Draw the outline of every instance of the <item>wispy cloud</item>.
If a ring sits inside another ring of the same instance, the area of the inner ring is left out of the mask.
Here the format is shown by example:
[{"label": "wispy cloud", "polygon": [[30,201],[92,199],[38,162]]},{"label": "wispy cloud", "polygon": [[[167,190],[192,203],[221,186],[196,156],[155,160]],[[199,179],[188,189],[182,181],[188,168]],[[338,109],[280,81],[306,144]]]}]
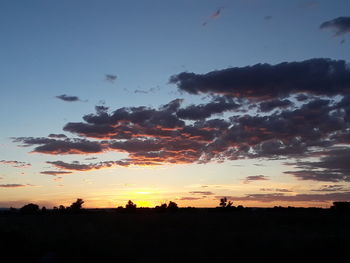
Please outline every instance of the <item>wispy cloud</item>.
[{"label": "wispy cloud", "polygon": [[11,160],[0,160],[0,164],[9,165],[13,167],[20,168],[27,168],[31,166],[31,164],[29,163],[19,161]]},{"label": "wispy cloud", "polygon": [[0,184],[0,188],[19,188],[32,186],[34,185],[28,184]]},{"label": "wispy cloud", "polygon": [[333,29],[335,32],[335,36],[340,36],[345,34],[350,33],[350,17],[339,17],[325,22],[320,25],[320,28],[323,29]]},{"label": "wispy cloud", "polygon": [[117,79],[117,75],[110,74],[106,74],[105,76],[105,80],[111,83],[114,83]]},{"label": "wispy cloud", "polygon": [[55,176],[60,175],[70,174],[73,172],[67,171],[43,171],[39,173],[49,175],[51,175]]},{"label": "wispy cloud", "polygon": [[69,102],[71,102],[82,101],[78,98],[80,97],[74,96],[70,96],[65,94],[61,94],[63,95],[59,95],[55,97],[57,98],[64,101]]},{"label": "wispy cloud", "polygon": [[223,9],[225,8],[223,7],[218,8],[211,16],[209,16],[202,24],[202,26],[206,26],[209,22],[220,17]]},{"label": "wispy cloud", "polygon": [[249,176],[244,179],[243,183],[247,184],[255,181],[262,181],[269,180],[266,176],[262,175],[258,175],[254,176]]}]

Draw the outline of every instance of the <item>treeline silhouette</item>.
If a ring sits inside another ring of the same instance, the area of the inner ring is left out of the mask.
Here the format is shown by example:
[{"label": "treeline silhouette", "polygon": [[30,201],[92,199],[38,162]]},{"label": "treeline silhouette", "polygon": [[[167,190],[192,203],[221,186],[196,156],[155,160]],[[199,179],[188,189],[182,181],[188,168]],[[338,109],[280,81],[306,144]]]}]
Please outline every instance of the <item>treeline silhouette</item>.
[{"label": "treeline silhouette", "polygon": [[[138,208],[136,204],[130,200],[126,203],[125,207],[119,205],[117,208],[101,209],[96,208],[88,209],[83,209],[84,200],[80,198],[76,198],[78,199],[69,206],[59,205],[60,206],[55,206],[51,209],[47,209],[44,205],[41,209],[37,204],[30,203],[25,205],[19,209],[13,208],[12,207],[8,210],[4,210],[0,213],[41,214],[55,213],[53,214],[85,213],[101,211],[102,212],[112,212],[125,213],[148,212],[163,213],[170,212],[185,211],[190,211],[203,210],[202,208],[189,207],[181,208],[178,207],[177,203],[170,201],[168,203],[163,203],[152,208],[143,208],[145,207]],[[243,205],[234,206],[232,202],[225,197],[220,199],[219,206],[212,208],[208,208],[204,210],[219,212],[255,211],[260,209],[274,211],[281,211],[304,210],[308,211],[321,210],[327,210],[327,209],[311,207],[309,208],[296,207],[288,206],[289,207],[276,206],[272,208],[252,208],[241,206]],[[339,212],[350,212],[350,202],[345,201],[341,202],[333,202],[333,205],[328,210]]]},{"label": "treeline silhouette", "polygon": [[348,259],[350,242],[350,202],[334,202],[330,209],[284,207],[278,206],[271,208],[251,208],[240,205],[235,206],[233,201],[222,198],[217,207],[209,208],[180,207],[173,201],[163,203],[152,208],[140,208],[130,200],[123,206],[106,209],[96,209],[84,208],[84,199],[78,198],[68,206],[61,205],[50,209],[31,203],[19,209],[11,209],[0,215],[0,240],[1,262],[154,262],[190,262],[226,262],[235,261],[242,256],[245,261],[261,261],[275,259],[280,261],[287,258],[296,260],[307,259],[314,263],[318,258],[327,259],[332,262],[337,258]]}]

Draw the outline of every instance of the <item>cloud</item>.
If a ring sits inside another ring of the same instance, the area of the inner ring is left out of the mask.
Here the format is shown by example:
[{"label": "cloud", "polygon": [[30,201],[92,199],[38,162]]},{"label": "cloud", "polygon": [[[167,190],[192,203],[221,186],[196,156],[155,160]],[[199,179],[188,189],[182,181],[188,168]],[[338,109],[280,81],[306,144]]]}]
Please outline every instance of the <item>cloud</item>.
[{"label": "cloud", "polygon": [[0,160],[0,164],[11,165],[12,167],[19,168],[27,168],[31,166],[31,164],[29,163],[19,161],[9,160]]},{"label": "cloud", "polygon": [[27,184],[0,184],[0,188],[18,188],[31,186],[33,185]]},{"label": "cloud", "polygon": [[67,139],[61,140],[49,138],[41,137],[36,138],[34,137],[18,137],[14,138],[14,142],[19,142],[23,143],[23,146],[41,145],[34,148],[32,152],[36,153],[53,154],[51,155],[64,154],[81,154],[102,153],[104,149],[104,145],[99,142],[87,141],[89,140],[76,138],[74,139]]},{"label": "cloud", "polygon": [[63,138],[67,138],[67,136],[63,134],[49,134],[48,137],[51,138],[57,138],[62,139]]},{"label": "cloud", "polygon": [[338,182],[343,181],[350,182],[350,148],[341,148],[339,149],[333,149],[322,153],[322,156],[319,161],[298,161],[295,163],[290,163],[288,164],[293,165],[302,170],[292,171],[286,171],[285,173],[294,175],[297,178],[301,180],[327,181],[330,182]]},{"label": "cloud", "polygon": [[282,188],[261,188],[260,191],[268,191],[277,192],[281,192],[283,193],[294,192],[288,189]]},{"label": "cloud", "polygon": [[277,108],[281,109],[284,108],[290,107],[294,105],[291,101],[287,99],[283,100],[281,100],[275,99],[277,100],[272,100],[260,103],[260,111],[265,112],[269,112]]},{"label": "cloud", "polygon": [[246,177],[244,181],[242,181],[246,184],[247,184],[254,181],[262,181],[269,180],[266,176],[262,175],[258,175],[254,176],[250,176]]},{"label": "cloud", "polygon": [[208,17],[202,24],[202,26],[206,26],[211,20],[219,18],[221,15],[221,13],[223,9],[223,7],[218,8],[210,17]]},{"label": "cloud", "polygon": [[235,109],[239,108],[240,105],[236,104],[232,99],[226,99],[223,97],[216,97],[212,102],[205,104],[195,105],[191,105],[185,108],[179,109],[176,113],[178,117],[182,119],[195,120],[205,119],[209,117],[214,114],[222,113],[226,111],[231,111]]},{"label": "cloud", "polygon": [[188,193],[193,194],[197,194],[206,196],[207,195],[214,195],[214,193],[209,191],[193,191]]},{"label": "cloud", "polygon": [[97,163],[83,164],[77,161],[70,163],[65,162],[61,161],[47,161],[46,163],[50,164],[56,167],[57,168],[68,170],[79,171],[84,171],[95,170],[104,168],[108,168],[114,166],[128,166],[129,164],[128,162],[118,161],[106,161]]},{"label": "cloud", "polygon": [[326,95],[347,94],[350,89],[350,67],[342,60],[335,60],[320,58],[296,62],[284,62],[276,65],[264,64],[257,64],[252,66],[227,68],[227,69],[213,71],[205,74],[199,74],[184,72],[172,76],[168,82],[176,84],[178,89],[193,94],[210,93],[218,95],[259,100],[261,101],[287,97],[292,94],[305,93],[319,95]]},{"label": "cloud", "polygon": [[89,158],[85,158],[85,160],[95,160],[99,158],[96,157],[87,157]]},{"label": "cloud", "polygon": [[323,192],[332,192],[343,191],[345,190],[343,185],[324,185],[320,188],[318,189],[314,189],[310,191]]},{"label": "cloud", "polygon": [[268,21],[272,19],[272,16],[268,15],[264,17],[264,20]]},{"label": "cloud", "polygon": [[13,140],[22,146],[33,147],[32,152],[57,155],[72,154],[122,153],[128,155],[119,160],[95,163],[67,163],[60,161],[51,164],[60,169],[82,171],[119,166],[142,165],[184,164],[232,161],[240,159],[263,159],[278,160],[289,159],[289,166],[294,165],[295,170],[288,168],[287,174],[293,175],[302,180],[327,181],[334,182],[349,181],[349,170],[343,156],[348,157],[350,141],[350,72],[348,64],[344,62],[321,58],[297,62],[285,62],[277,65],[261,64],[252,66],[213,71],[206,74],[182,73],[172,77],[171,81],[177,85],[180,90],[185,90],[193,94],[208,93],[209,102],[184,106],[184,99],[176,99],[158,107],[124,107],[113,109],[103,106],[95,106],[96,112],[84,115],[81,121],[67,123],[62,129],[80,137],[70,138],[57,134],[46,137],[18,137]]},{"label": "cloud", "polygon": [[39,173],[49,175],[51,175],[55,176],[60,175],[70,174],[73,172],[65,171],[43,171]]},{"label": "cloud", "polygon": [[146,90],[137,89],[135,90],[134,91],[135,94],[139,93],[140,94],[148,94],[153,93],[160,90],[161,89],[157,86],[158,87],[153,87]]},{"label": "cloud", "polygon": [[198,197],[183,197],[179,198],[176,200],[186,201],[184,200],[188,201],[191,201],[203,199],[204,198]]},{"label": "cloud", "polygon": [[69,96],[65,94],[60,95],[55,97],[57,98],[64,101],[69,102],[73,102],[80,101],[79,97],[75,96]]},{"label": "cloud", "polygon": [[329,28],[334,30],[335,32],[335,36],[340,36],[345,34],[350,33],[350,17],[339,17],[332,20],[327,21],[323,23],[320,25],[320,29],[327,29]]},{"label": "cloud", "polygon": [[[282,202],[320,202],[343,201],[348,201],[350,198],[350,192],[345,192],[343,193],[338,193],[316,194],[304,194],[290,195],[286,195],[282,193],[260,194],[249,194],[245,196],[241,197],[237,196],[230,196],[225,198],[237,201],[247,201],[270,202],[277,202],[275,201]],[[218,199],[222,198],[221,196],[217,196]]]},{"label": "cloud", "polygon": [[116,81],[117,77],[117,75],[110,74],[106,74],[105,76],[105,80],[109,82],[114,83]]}]

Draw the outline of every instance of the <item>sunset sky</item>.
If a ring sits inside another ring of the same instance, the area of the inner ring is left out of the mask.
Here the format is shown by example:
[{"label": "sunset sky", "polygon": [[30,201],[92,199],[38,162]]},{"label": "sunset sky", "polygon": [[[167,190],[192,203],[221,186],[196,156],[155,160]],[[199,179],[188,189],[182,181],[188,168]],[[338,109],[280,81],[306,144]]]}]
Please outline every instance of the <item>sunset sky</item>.
[{"label": "sunset sky", "polygon": [[2,0],[0,4],[0,89],[0,207],[19,207],[31,202],[50,208],[60,205],[69,205],[78,198],[84,199],[86,207],[118,207],[131,200],[139,206],[150,207],[174,200],[179,206],[215,207],[224,195],[235,204],[254,207],[291,206],[329,207],[333,201],[350,201],[350,60],[350,0],[344,0],[225,0],[150,0],[146,1],[90,0]]}]

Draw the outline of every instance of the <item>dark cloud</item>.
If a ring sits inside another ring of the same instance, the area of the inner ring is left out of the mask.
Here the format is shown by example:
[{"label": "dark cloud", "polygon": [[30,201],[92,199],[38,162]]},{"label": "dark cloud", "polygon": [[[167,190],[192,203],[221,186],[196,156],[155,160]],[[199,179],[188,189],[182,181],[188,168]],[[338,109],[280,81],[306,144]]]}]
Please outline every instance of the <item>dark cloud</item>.
[{"label": "dark cloud", "polygon": [[178,117],[182,119],[197,120],[204,119],[209,117],[214,114],[222,113],[226,111],[231,111],[238,108],[240,106],[231,99],[226,99],[223,97],[216,97],[212,102],[205,104],[195,105],[191,105],[185,108],[179,109],[176,113]]},{"label": "dark cloud", "polygon": [[105,80],[109,82],[114,83],[116,81],[117,77],[117,75],[110,74],[106,74],[105,76]]},{"label": "dark cloud", "polygon": [[31,186],[33,185],[27,184],[0,184],[0,188],[18,188]]},{"label": "dark cloud", "polygon": [[85,171],[94,170],[111,167],[114,166],[126,166],[130,165],[126,162],[120,161],[106,161],[97,163],[83,164],[79,162],[76,161],[71,163],[67,163],[62,161],[47,161],[47,163],[52,165],[56,167],[57,168],[68,170],[79,171]]},{"label": "dark cloud", "polygon": [[285,193],[292,192],[294,192],[288,189],[282,188],[261,188],[260,191],[266,191],[270,192],[268,191],[275,192],[280,192]]},{"label": "dark cloud", "polygon": [[293,175],[299,179],[304,180],[325,181],[334,182],[338,182],[343,181],[350,182],[350,148],[345,148],[341,149],[335,149],[327,151],[322,153],[322,156],[319,161],[311,162],[303,161],[299,161],[295,163],[291,163],[291,164],[302,170],[292,171],[286,171],[285,173]]},{"label": "dark cloud", "polygon": [[277,108],[281,109],[284,108],[290,107],[294,105],[291,101],[287,99],[283,100],[281,100],[275,99],[277,100],[272,100],[260,103],[260,111],[265,112],[269,112]]},{"label": "dark cloud", "polygon": [[[127,154],[126,158],[116,161],[93,163],[67,163],[60,161],[50,163],[58,169],[84,171],[117,166],[178,164],[218,162],[242,159],[280,159],[289,159],[289,165],[293,165],[296,169],[287,173],[303,180],[328,181],[333,182],[350,181],[349,171],[345,159],[349,159],[350,131],[350,70],[346,62],[327,59],[314,59],[301,62],[287,62],[275,65],[261,64],[249,67],[232,68],[210,72],[206,74],[182,73],[170,79],[181,89],[195,94],[202,93],[209,93],[206,99],[211,98],[209,102],[183,107],[183,99],[176,99],[159,107],[124,107],[111,110],[105,106],[95,106],[95,113],[85,115],[81,122],[68,122],[62,130],[81,136],[78,138],[69,138],[57,134],[46,137],[20,137],[13,140],[23,146],[35,146],[33,152],[49,154],[91,154],[107,152],[121,152]],[[250,182],[260,178],[248,177],[246,181]],[[273,192],[282,193],[279,188]],[[311,157],[319,161],[309,161]],[[214,114],[222,115],[214,118]]]},{"label": "dark cloud", "polygon": [[51,175],[55,176],[60,175],[70,174],[73,172],[65,171],[43,171],[39,173],[49,175]]},{"label": "dark cloud", "polygon": [[268,21],[272,19],[272,16],[268,15],[264,17],[264,20]]},{"label": "dark cloud", "polygon": [[342,60],[335,60],[319,58],[307,60],[300,62],[286,62],[274,65],[266,64],[257,64],[252,66],[228,68],[223,70],[218,70],[203,74],[198,74],[185,72],[175,75],[170,78],[170,83],[176,84],[178,88],[191,94],[209,93],[225,95],[232,97],[246,98],[258,100],[268,100],[287,97],[288,95],[302,92],[304,93],[320,95],[329,95],[344,94],[350,92],[350,67]]},{"label": "dark cloud", "polygon": [[99,142],[95,142],[84,139],[70,139],[60,140],[48,138],[38,137],[39,138],[31,137],[18,137],[14,138],[14,142],[19,142],[23,143],[23,146],[41,145],[34,148],[33,152],[37,153],[54,154],[54,155],[59,154],[83,154],[98,153],[102,153],[104,148],[103,144]]},{"label": "dark cloud", "polygon": [[69,96],[65,94],[60,95],[55,97],[57,98],[64,101],[69,102],[73,102],[80,101],[79,97],[75,96]]},{"label": "dark cloud", "polygon": [[343,185],[324,185],[320,188],[318,189],[314,189],[310,191],[323,192],[332,192],[343,191],[345,190]]},{"label": "dark cloud", "polygon": [[350,32],[350,17],[339,17],[332,20],[327,21],[321,24],[320,27],[322,29],[327,29],[329,28],[334,30],[335,32],[335,36],[340,36]]},{"label": "dark cloud", "polygon": [[245,178],[244,183],[248,184],[249,183],[255,181],[262,181],[269,180],[266,176],[262,175],[257,175],[255,176],[249,176]]},{"label": "dark cloud", "polygon": [[51,138],[57,138],[62,139],[63,138],[67,138],[67,136],[63,134],[49,134],[48,137]]},{"label": "dark cloud", "polygon": [[207,195],[214,195],[214,193],[209,191],[193,191],[188,193],[193,194],[198,194],[206,196]]},{"label": "dark cloud", "polygon": [[134,93],[144,94],[148,94],[153,93],[160,90],[160,87],[156,86],[158,87],[154,87],[144,90],[138,89],[134,90]]},{"label": "dark cloud", "polygon": [[19,168],[26,168],[31,166],[31,164],[29,163],[19,161],[11,160],[0,160],[0,164],[11,165],[12,167]]},{"label": "dark cloud", "polygon": [[[286,195],[282,193],[260,194],[249,194],[243,197],[233,196],[226,197],[226,198],[237,201],[247,201],[270,202],[276,202],[274,201],[283,202],[323,202],[342,201],[346,201],[350,200],[350,192],[346,192],[342,193],[338,193],[316,194],[304,194],[290,195]],[[221,196],[217,196],[218,199],[222,198]]]},{"label": "dark cloud", "polygon": [[176,200],[186,201],[184,200],[190,201],[199,200],[204,198],[198,197],[182,197]]}]

